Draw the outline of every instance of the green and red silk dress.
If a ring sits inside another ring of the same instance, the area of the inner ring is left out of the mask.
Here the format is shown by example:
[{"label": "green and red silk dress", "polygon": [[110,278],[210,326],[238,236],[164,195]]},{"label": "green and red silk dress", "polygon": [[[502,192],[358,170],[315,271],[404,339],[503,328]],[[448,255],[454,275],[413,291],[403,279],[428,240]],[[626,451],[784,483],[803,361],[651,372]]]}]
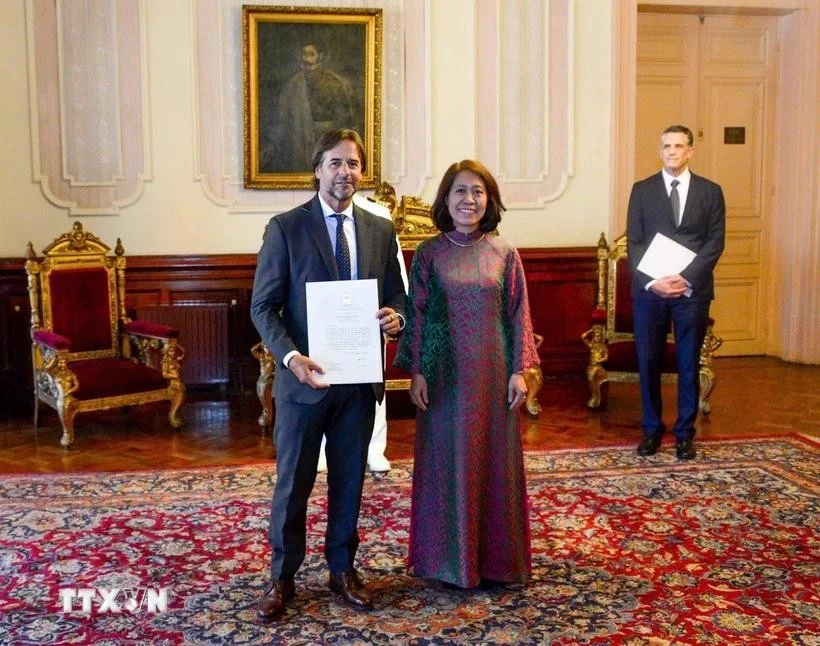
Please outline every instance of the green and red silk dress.
[{"label": "green and red silk dress", "polygon": [[428,384],[429,403],[427,411],[417,410],[410,535],[409,562],[414,574],[463,587],[475,587],[484,579],[503,582],[525,582],[531,573],[529,518],[518,411],[511,412],[507,400],[509,376],[539,364],[534,342],[523,266],[516,249],[496,234],[450,232],[443,234],[420,243],[412,262],[407,323],[393,364],[412,374],[422,373]]}]

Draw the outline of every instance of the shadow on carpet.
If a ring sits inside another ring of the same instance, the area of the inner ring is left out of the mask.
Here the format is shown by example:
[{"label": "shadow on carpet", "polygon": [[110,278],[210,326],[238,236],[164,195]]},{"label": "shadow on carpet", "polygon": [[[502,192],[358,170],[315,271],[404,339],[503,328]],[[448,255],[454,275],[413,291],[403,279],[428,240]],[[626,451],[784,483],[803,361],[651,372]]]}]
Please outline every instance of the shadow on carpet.
[{"label": "shadow on carpet", "polygon": [[698,460],[681,464],[668,448],[650,459],[636,457],[634,447],[526,453],[533,551],[533,578],[527,585],[474,591],[451,590],[407,574],[406,567],[412,461],[397,461],[387,478],[365,482],[358,563],[379,602],[372,613],[357,613],[335,604],[326,588],[327,575],[322,554],[326,487],[320,475],[311,502],[307,560],[297,576],[297,595],[280,622],[268,627],[255,623],[255,604],[266,581],[270,555],[266,537],[273,472],[272,465],[114,474],[2,476],[0,484],[0,644],[264,644],[268,643],[419,644],[473,643],[516,644],[820,644],[819,443],[796,437],[700,443]]}]

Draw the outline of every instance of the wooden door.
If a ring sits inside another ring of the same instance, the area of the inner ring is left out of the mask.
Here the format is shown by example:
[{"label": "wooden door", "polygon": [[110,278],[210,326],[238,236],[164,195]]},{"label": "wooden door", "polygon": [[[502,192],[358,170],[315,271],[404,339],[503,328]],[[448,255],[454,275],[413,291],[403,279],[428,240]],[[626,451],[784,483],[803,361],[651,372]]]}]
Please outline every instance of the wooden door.
[{"label": "wooden door", "polygon": [[659,133],[668,125],[682,122],[695,132],[695,154],[689,164],[693,172],[721,183],[727,203],[727,246],[716,270],[716,298],[711,308],[718,334],[725,340],[721,355],[743,355],[764,354],[766,343],[766,240],[772,184],[772,133],[776,92],[777,29],[775,17],[638,13],[636,142],[635,177],[642,178],[661,169],[658,154]]}]

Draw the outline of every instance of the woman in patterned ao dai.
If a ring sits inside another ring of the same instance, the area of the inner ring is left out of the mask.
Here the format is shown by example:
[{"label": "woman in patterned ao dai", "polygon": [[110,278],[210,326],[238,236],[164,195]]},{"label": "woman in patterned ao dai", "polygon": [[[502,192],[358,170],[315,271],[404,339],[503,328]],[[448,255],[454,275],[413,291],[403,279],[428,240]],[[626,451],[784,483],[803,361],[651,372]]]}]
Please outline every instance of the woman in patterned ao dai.
[{"label": "woman in patterned ao dai", "polygon": [[522,373],[539,362],[534,342],[523,267],[516,249],[495,232],[504,209],[495,179],[482,164],[468,159],[452,165],[444,175],[433,206],[432,218],[441,234],[418,245],[412,265],[407,323],[394,364],[412,374],[410,396],[417,409],[409,558],[414,574],[464,588],[490,583],[518,583],[527,581],[531,571],[530,534],[518,410],[528,393]]}]

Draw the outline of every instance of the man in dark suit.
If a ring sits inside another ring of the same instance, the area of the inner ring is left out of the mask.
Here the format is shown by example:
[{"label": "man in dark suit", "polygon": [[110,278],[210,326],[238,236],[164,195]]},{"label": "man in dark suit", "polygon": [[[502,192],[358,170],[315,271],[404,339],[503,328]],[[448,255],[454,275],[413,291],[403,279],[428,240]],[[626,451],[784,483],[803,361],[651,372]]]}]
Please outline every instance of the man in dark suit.
[{"label": "man in dark suit", "polygon": [[[725,230],[725,201],[720,185],[689,172],[688,161],[694,153],[692,132],[684,126],[676,125],[668,127],[661,135],[660,155],[663,165],[662,171],[634,184],[629,202],[627,230],[629,256],[633,274],[632,295],[634,300],[633,317],[641,387],[643,439],[636,450],[640,456],[650,456],[658,451],[665,428],[662,421],[661,366],[669,324],[673,324],[678,372],[678,416],[673,429],[678,459],[691,460],[697,455],[693,443],[699,396],[699,352],[707,329],[710,304],[714,297],[713,271],[724,248]],[[654,279],[636,269],[654,237],[659,232],[697,254],[693,261],[679,273]]]},{"label": "man in dark suit", "polygon": [[274,435],[277,452],[277,476],[273,494],[269,538],[272,550],[271,581],[258,605],[257,617],[266,623],[279,617],[295,594],[294,577],[305,557],[307,500],[314,484],[321,439],[326,436],[328,503],[325,555],[330,571],[329,586],[333,594],[355,609],[371,609],[372,600],[353,564],[359,541],[357,526],[370,437],[374,423],[375,403],[384,397],[384,382],[331,386],[321,380],[325,369],[309,356],[305,283],[344,279],[377,279],[380,309],[374,313],[382,332],[396,337],[404,326],[405,290],[397,258],[396,237],[392,222],[352,205],[366,162],[362,141],[356,131],[341,129],[325,133],[315,145],[313,163],[318,194],[306,204],[271,218],[258,258],[251,305],[252,319],[263,341],[279,361],[273,385],[276,409]]}]

